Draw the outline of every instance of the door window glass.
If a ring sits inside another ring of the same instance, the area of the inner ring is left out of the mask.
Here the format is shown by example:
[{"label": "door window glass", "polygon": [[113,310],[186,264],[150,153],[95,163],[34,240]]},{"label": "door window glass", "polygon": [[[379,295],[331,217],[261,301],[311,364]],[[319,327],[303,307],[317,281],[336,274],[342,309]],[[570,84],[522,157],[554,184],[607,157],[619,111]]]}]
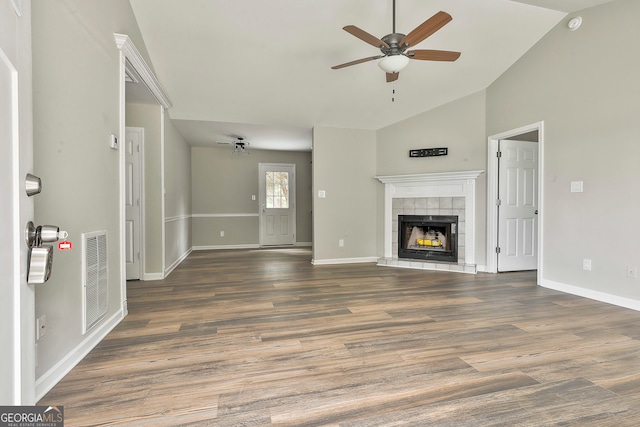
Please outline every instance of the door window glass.
[{"label": "door window glass", "polygon": [[289,209],[289,172],[266,171],[266,208],[276,208]]}]

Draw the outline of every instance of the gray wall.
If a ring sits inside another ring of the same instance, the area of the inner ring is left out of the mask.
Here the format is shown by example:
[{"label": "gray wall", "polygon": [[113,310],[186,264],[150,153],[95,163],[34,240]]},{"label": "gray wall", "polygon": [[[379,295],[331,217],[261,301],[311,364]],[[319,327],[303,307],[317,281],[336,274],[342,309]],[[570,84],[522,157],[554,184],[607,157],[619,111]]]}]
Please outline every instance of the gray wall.
[{"label": "gray wall", "polygon": [[[376,196],[378,182],[375,178],[376,172],[376,136],[374,131],[319,127],[315,127],[313,133],[313,210],[314,214],[313,229],[313,262],[321,262],[331,260],[353,260],[376,257],[376,237],[377,233]],[[326,198],[318,198],[318,190],[325,190]],[[344,247],[339,247],[338,242],[344,239]]]},{"label": "gray wall", "polygon": [[163,274],[162,253],[162,229],[163,225],[162,210],[162,156],[162,138],[163,116],[162,107],[158,105],[139,104],[127,103],[126,108],[126,126],[144,128],[144,181],[145,229],[144,256],[144,274],[148,275],[152,274],[157,277]]},{"label": "gray wall", "polygon": [[[192,221],[192,242],[194,247],[247,246],[259,244],[259,216],[241,216],[248,214],[258,214],[259,208],[258,163],[291,163],[296,165],[297,192],[296,243],[311,243],[311,152],[296,152],[251,150],[249,156],[234,156],[229,146],[220,148],[193,147],[191,151],[192,181],[192,210],[194,217]],[[206,216],[214,214],[222,214],[231,216],[217,217]],[[251,201],[251,195],[256,195],[256,201]],[[225,236],[220,238],[220,231],[225,231]]]},{"label": "gray wall", "polygon": [[[640,133],[640,58],[638,54],[640,3],[636,0],[619,0],[601,6],[580,11],[584,24],[575,32],[567,31],[565,19],[487,90],[487,129],[489,136],[541,120],[545,122],[544,145],[544,184],[543,280],[640,301],[640,281],[626,277],[627,265],[640,266],[640,221],[640,145],[637,138]],[[584,193],[570,193],[570,182],[584,180]],[[582,258],[592,259],[592,272],[582,270]]]},{"label": "gray wall", "polygon": [[165,272],[173,267],[187,255],[191,249],[191,210],[192,206],[191,187],[191,148],[177,130],[169,116],[165,114],[164,129],[164,155],[165,211]]},{"label": "gray wall", "polygon": [[[485,170],[487,159],[487,144],[485,124],[486,93],[482,91],[463,98],[379,130],[377,134],[377,175],[395,175],[474,170]],[[486,255],[486,174],[481,174],[476,183],[476,226],[477,234],[475,251],[477,264],[481,265],[485,263]],[[383,247],[384,185],[379,183],[378,196],[379,200],[377,212],[379,217],[378,238],[378,255],[383,257]],[[448,147],[448,155],[440,157],[409,158],[409,149],[430,148]]]},{"label": "gray wall", "polygon": [[128,1],[69,0],[65,1],[36,1],[32,3],[33,21],[34,157],[35,169],[44,181],[44,190],[35,201],[35,219],[38,224],[56,224],[69,232],[69,238],[74,244],[73,250],[55,253],[53,274],[48,283],[36,288],[36,317],[47,315],[47,335],[38,342],[38,362],[36,377],[40,377],[86,342],[87,336],[82,335],[81,233],[104,230],[108,233],[108,268],[109,316],[116,314],[122,307],[120,253],[119,152],[109,148],[109,134],[119,134],[119,52],[115,45],[113,32],[125,33],[129,35],[148,62],[148,56]]}]

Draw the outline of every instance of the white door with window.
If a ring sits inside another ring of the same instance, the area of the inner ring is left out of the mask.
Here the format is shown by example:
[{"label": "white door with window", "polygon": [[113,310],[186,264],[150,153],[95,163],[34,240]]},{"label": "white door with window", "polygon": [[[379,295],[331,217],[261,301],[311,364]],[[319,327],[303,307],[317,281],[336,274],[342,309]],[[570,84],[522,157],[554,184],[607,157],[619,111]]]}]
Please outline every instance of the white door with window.
[{"label": "white door with window", "polygon": [[125,141],[125,213],[125,242],[126,280],[135,280],[141,278],[141,262],[142,218],[141,163],[144,134],[144,128],[127,127]]},{"label": "white door with window", "polygon": [[295,220],[296,216],[295,203],[295,164],[275,164],[259,163],[260,204],[260,246],[270,246],[291,245],[295,244]]},{"label": "white door with window", "polygon": [[501,140],[499,144],[499,165],[498,192],[499,196],[498,217],[498,240],[499,244],[498,261],[498,268],[500,272],[537,269],[538,197],[538,143],[534,142],[509,140]]}]

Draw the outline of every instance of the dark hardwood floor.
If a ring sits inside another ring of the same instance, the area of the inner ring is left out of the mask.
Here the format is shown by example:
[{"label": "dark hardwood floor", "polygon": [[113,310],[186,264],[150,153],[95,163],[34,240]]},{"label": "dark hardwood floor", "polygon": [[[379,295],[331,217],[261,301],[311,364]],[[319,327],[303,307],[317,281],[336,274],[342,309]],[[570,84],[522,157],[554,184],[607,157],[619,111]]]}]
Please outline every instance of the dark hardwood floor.
[{"label": "dark hardwood floor", "polygon": [[64,405],[67,426],[112,425],[141,426],[399,426],[640,426],[640,313],[535,286],[535,272],[472,275],[380,267],[370,264],[311,266],[309,250],[284,250],[196,251],[164,281],[130,283],[128,290],[129,315],[90,354],[38,403],[42,405]]}]

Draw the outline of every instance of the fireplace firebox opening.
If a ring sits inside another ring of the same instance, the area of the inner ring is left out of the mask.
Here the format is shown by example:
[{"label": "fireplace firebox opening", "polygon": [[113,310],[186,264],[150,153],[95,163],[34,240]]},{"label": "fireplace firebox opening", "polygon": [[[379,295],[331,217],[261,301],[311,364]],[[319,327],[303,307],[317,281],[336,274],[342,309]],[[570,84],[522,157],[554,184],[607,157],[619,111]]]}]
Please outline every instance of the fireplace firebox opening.
[{"label": "fireplace firebox opening", "polygon": [[421,260],[448,262],[458,262],[458,216],[444,215],[398,215],[398,257]]}]

